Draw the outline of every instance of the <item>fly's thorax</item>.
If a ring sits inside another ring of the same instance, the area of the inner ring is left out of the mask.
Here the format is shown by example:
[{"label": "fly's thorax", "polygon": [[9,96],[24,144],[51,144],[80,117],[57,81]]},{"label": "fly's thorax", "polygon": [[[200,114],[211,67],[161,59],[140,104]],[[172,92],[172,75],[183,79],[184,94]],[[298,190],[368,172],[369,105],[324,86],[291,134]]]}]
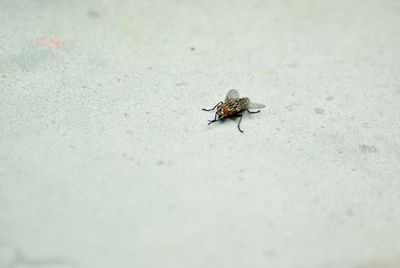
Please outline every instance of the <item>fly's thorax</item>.
[{"label": "fly's thorax", "polygon": [[250,102],[248,98],[239,98],[235,99],[231,99],[229,100],[217,107],[217,112],[218,118],[223,118],[237,113],[245,109],[246,109]]},{"label": "fly's thorax", "polygon": [[248,98],[240,98],[232,100],[231,100],[225,103],[225,104],[228,108],[229,112],[233,114],[241,111],[247,108],[247,107],[250,102]]}]

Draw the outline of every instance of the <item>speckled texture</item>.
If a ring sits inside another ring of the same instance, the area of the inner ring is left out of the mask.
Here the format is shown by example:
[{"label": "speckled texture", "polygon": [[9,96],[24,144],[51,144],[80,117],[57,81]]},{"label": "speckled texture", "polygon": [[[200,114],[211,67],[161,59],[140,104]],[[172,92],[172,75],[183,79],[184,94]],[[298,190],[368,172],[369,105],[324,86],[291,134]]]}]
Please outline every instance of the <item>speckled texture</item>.
[{"label": "speckled texture", "polygon": [[[313,1],[309,0],[259,1],[171,1],[160,0],[132,1],[96,1],[0,0],[0,165],[0,268],[45,267],[238,268],[395,268],[400,267],[400,2],[396,0]],[[235,88],[250,99],[268,105],[261,113],[244,116],[241,127],[246,133],[240,134],[232,120],[207,126],[214,114],[200,111],[223,99],[229,88]]]}]

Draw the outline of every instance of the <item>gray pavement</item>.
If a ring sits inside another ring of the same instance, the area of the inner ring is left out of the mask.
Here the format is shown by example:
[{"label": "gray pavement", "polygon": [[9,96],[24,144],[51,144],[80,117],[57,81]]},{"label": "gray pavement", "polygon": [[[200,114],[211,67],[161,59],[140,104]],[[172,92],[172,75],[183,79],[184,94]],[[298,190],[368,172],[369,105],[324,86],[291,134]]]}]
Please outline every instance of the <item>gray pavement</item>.
[{"label": "gray pavement", "polygon": [[[0,0],[0,268],[43,267],[123,268],[243,268],[398,268],[400,263],[400,2],[393,0],[314,1],[310,0],[260,1],[196,0],[98,1]],[[207,126],[214,114],[201,111],[223,99],[230,88],[236,88],[244,96],[266,105],[260,114],[244,115],[241,127],[245,132],[240,134],[233,119]]]}]

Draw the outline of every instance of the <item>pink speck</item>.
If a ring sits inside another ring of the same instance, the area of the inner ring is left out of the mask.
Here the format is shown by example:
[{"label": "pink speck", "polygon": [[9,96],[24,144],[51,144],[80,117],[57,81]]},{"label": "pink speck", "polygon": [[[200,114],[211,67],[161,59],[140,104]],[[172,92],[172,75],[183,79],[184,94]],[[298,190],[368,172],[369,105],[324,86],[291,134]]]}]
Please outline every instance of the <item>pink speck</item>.
[{"label": "pink speck", "polygon": [[120,76],[126,76],[125,71],[122,69],[117,69],[116,72],[117,75]]},{"label": "pink speck", "polygon": [[295,109],[291,107],[289,108],[288,109],[289,112],[293,112]]},{"label": "pink speck", "polygon": [[49,37],[42,37],[37,39],[36,42],[37,44],[51,48],[57,48],[63,45],[64,42],[52,36],[47,36]]},{"label": "pink speck", "polygon": [[26,129],[31,129],[32,128],[32,124],[30,123],[25,123],[21,125],[21,128]]}]

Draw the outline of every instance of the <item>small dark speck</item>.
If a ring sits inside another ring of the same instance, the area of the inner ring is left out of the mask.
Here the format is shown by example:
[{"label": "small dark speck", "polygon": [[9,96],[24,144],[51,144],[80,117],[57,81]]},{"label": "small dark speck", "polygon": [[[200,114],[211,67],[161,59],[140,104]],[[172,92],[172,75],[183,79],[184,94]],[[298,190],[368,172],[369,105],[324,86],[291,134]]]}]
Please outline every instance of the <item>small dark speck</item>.
[{"label": "small dark speck", "polygon": [[371,128],[368,122],[363,122],[362,126],[363,124],[363,127],[367,128]]},{"label": "small dark speck", "polygon": [[99,17],[99,13],[97,11],[93,10],[88,10],[87,13],[88,16],[95,18]]},{"label": "small dark speck", "polygon": [[334,100],[334,97],[332,96],[328,96],[326,99],[326,101],[330,101]]},{"label": "small dark speck", "polygon": [[186,84],[186,82],[179,82],[181,83],[177,83],[176,86],[181,86]]},{"label": "small dark speck", "polygon": [[319,108],[316,108],[314,109],[315,113],[320,114],[324,114],[325,110],[321,108],[317,107]]},{"label": "small dark speck", "polygon": [[277,252],[275,250],[271,249],[272,250],[266,250],[262,252],[264,253],[262,253],[264,257],[269,258],[273,258],[277,257]]},{"label": "small dark speck", "polygon": [[191,47],[190,49],[191,51],[195,51],[195,47]]},{"label": "small dark speck", "polygon": [[123,117],[129,117],[129,114],[127,113],[122,114],[125,116]]},{"label": "small dark speck", "polygon": [[351,216],[355,215],[354,214],[353,210],[354,209],[350,208],[346,210],[346,215]]},{"label": "small dark speck", "polygon": [[373,145],[361,144],[363,145],[359,145],[360,150],[364,153],[374,153],[378,152],[378,149]]},{"label": "small dark speck", "polygon": [[163,165],[164,163],[164,162],[160,160],[159,162],[158,160],[156,164],[159,165]]}]

